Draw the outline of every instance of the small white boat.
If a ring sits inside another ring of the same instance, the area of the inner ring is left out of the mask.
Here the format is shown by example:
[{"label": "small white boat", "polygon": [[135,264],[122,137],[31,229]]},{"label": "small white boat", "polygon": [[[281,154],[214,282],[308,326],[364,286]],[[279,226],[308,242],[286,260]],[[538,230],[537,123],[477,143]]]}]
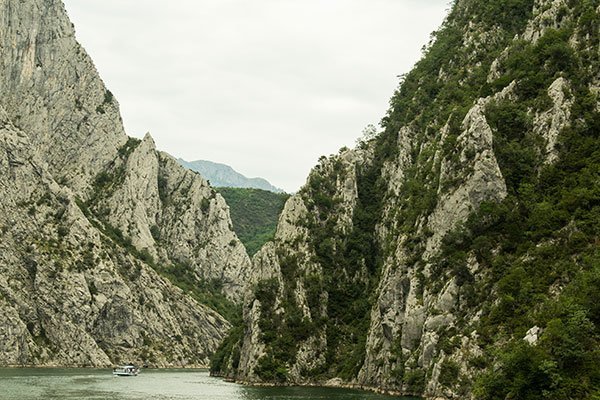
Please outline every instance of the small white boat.
[{"label": "small white boat", "polygon": [[120,366],[113,368],[113,372],[112,372],[114,376],[136,376],[139,374],[140,368],[133,365],[123,365],[125,366]]}]

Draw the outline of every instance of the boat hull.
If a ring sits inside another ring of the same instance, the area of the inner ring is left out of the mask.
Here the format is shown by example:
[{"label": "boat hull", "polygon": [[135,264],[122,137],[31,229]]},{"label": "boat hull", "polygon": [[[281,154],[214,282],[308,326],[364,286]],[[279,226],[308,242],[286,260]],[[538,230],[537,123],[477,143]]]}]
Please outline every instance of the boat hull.
[{"label": "boat hull", "polygon": [[127,366],[117,367],[113,369],[113,373],[112,371],[113,376],[137,376],[139,372],[139,368],[134,366],[129,365]]}]

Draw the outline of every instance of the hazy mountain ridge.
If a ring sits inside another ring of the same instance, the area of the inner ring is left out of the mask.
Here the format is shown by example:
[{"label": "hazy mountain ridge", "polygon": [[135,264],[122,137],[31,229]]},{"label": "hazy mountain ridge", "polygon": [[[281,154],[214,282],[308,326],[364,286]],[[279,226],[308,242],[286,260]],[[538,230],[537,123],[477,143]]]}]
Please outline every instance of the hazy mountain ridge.
[{"label": "hazy mountain ridge", "polygon": [[202,160],[198,160],[189,162],[179,158],[178,161],[183,166],[199,173],[210,182],[212,186],[217,187],[252,188],[265,190],[277,193],[282,193],[282,190],[272,185],[264,178],[248,178],[236,171],[231,167],[227,165],[210,161]]},{"label": "hazy mountain ridge", "polygon": [[600,394],[599,311],[597,303],[600,259],[598,244],[600,220],[599,105],[600,79],[600,7],[596,1],[527,0],[487,2],[479,0],[458,0],[423,58],[409,74],[403,76],[377,138],[320,160],[309,176],[306,185],[286,203],[274,239],[253,257],[252,290],[244,304],[244,325],[235,328],[212,361],[213,373],[226,375],[245,383],[345,385],[436,399],[591,398]]},{"label": "hazy mountain ridge", "polygon": [[116,100],[105,87],[89,57],[75,39],[74,32],[61,0],[8,0],[0,3],[0,48],[1,129],[0,136],[0,192],[2,212],[0,219],[0,311],[7,317],[0,321],[0,365],[106,366],[123,361],[145,362],[158,366],[204,366],[230,325],[223,317],[198,301],[226,313],[242,296],[250,262],[243,247],[232,230],[227,204],[200,176],[179,166],[174,158],[157,150],[149,134],[142,140],[128,138],[124,132]]}]

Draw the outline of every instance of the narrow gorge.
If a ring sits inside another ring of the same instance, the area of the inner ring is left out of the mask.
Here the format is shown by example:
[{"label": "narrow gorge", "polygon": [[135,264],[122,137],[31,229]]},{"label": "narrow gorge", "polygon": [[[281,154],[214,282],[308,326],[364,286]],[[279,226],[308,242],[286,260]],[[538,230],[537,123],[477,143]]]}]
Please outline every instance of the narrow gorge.
[{"label": "narrow gorge", "polygon": [[[351,387],[430,399],[600,399],[600,85],[600,5],[598,0],[455,0],[446,19],[423,50],[423,58],[400,81],[376,134],[364,136],[354,149],[343,148],[336,154],[321,157],[301,189],[286,201],[274,237],[251,258],[234,231],[226,200],[199,174],[180,166],[177,159],[157,149],[150,133],[141,139],[126,136],[117,100],[103,82],[90,58],[78,41],[61,0],[0,0],[0,362],[0,366],[66,366],[103,367],[129,361],[156,367],[208,367],[216,375],[247,384]],[[260,238],[270,237],[272,225]]]}]

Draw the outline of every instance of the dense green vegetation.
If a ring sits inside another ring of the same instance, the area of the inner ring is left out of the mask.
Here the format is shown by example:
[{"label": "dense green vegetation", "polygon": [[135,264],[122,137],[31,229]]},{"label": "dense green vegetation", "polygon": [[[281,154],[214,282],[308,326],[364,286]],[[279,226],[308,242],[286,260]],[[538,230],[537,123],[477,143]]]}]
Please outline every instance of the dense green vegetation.
[{"label": "dense green vegetation", "polygon": [[[441,267],[450,260],[463,265],[467,254],[475,254],[479,263],[492,273],[490,279],[480,284],[463,267],[452,270],[458,276],[471,306],[483,307],[484,313],[479,323],[473,326],[481,335],[481,344],[486,351],[486,361],[489,371],[480,376],[475,385],[476,397],[484,399],[543,399],[597,398],[600,394],[600,309],[597,303],[600,273],[600,115],[596,109],[597,97],[588,90],[599,62],[590,66],[586,44],[598,48],[598,32],[579,49],[573,49],[568,42],[575,30],[572,24],[557,30],[550,30],[535,44],[518,42],[505,60],[506,75],[502,80],[509,82],[516,78],[519,100],[494,104],[487,108],[487,118],[495,133],[494,149],[507,184],[509,195],[501,204],[483,204],[461,229],[446,237]],[[573,112],[577,121],[561,131],[558,162],[543,165],[543,143],[532,132],[531,108],[548,107],[546,89],[556,77],[564,77],[573,86],[568,94],[574,97]],[[591,19],[593,2],[581,2],[574,10],[574,20]],[[539,341],[534,347],[521,340],[532,326],[541,327]],[[600,20],[595,13],[593,19],[598,27]],[[494,302],[489,299],[489,292],[495,293]]]},{"label": "dense green vegetation", "polygon": [[[568,0],[558,11],[557,29],[548,29],[535,43],[515,38],[532,16],[534,0],[505,0],[490,2],[466,0],[456,5],[419,62],[403,79],[391,102],[390,110],[382,121],[383,133],[361,146],[374,152],[371,162],[355,166],[359,198],[352,217],[352,230],[340,230],[338,215],[344,211],[337,190],[349,170],[338,158],[322,159],[300,193],[311,215],[302,224],[309,232],[307,243],[323,273],[303,276],[298,242],[279,247],[278,258],[285,282],[264,281],[255,288],[255,296],[261,303],[261,327],[268,354],[259,361],[257,375],[267,381],[286,382],[300,342],[312,331],[327,334],[326,366],[312,371],[303,371],[303,376],[317,380],[337,376],[347,380],[355,379],[364,360],[366,335],[383,259],[394,253],[400,239],[408,257],[405,265],[416,269],[421,291],[419,301],[424,300],[423,288],[436,295],[453,276],[459,288],[455,327],[441,332],[437,350],[451,356],[461,347],[460,338],[475,333],[485,355],[466,360],[476,377],[464,376],[461,365],[448,357],[440,366],[439,384],[482,399],[545,399],[600,398],[600,211],[600,116],[598,112],[598,94],[590,90],[600,74],[597,0]],[[509,97],[487,103],[484,114],[493,133],[493,150],[506,183],[508,195],[503,201],[483,203],[464,224],[445,236],[439,258],[422,260],[424,245],[431,232],[422,227],[439,200],[440,189],[451,192],[470,171],[460,159],[457,139],[463,130],[461,123],[474,102],[506,89],[514,81],[515,89]],[[568,83],[563,96],[573,100],[570,122],[560,131],[557,162],[547,163],[546,140],[534,129],[537,117],[554,107],[547,88],[560,77]],[[385,162],[396,159],[399,130],[410,126],[410,136],[411,158],[399,196],[390,199],[383,174]],[[405,364],[400,345],[394,347],[397,364],[391,374],[399,387],[421,394],[433,371]],[[292,293],[300,282],[306,290],[311,319],[304,318]],[[440,182],[441,151],[444,161],[450,161],[454,181]],[[532,346],[522,339],[533,326],[540,327],[538,342]],[[384,224],[387,238],[377,238],[374,229]],[[474,275],[468,266],[474,257],[480,270]],[[497,76],[489,73],[493,61],[498,59]],[[446,125],[448,129],[443,139],[439,133]]]},{"label": "dense green vegetation", "polygon": [[[369,326],[370,314],[374,299],[373,294],[379,282],[382,263],[380,248],[374,231],[375,225],[380,218],[384,197],[384,184],[381,174],[381,169],[386,158],[386,152],[389,148],[381,138],[374,141],[378,143],[373,163],[357,169],[358,200],[352,216],[352,228],[347,236],[341,236],[335,229],[335,210],[325,224],[317,220],[309,221],[308,225],[311,230],[311,241],[317,257],[324,269],[325,276],[323,280],[322,290],[329,294],[325,318],[328,322],[326,329],[328,341],[326,363],[329,367],[323,372],[324,376],[337,376],[350,380],[356,377],[364,361],[366,340]],[[312,184],[310,196],[316,193]],[[320,210],[319,214],[327,213],[327,210]],[[314,176],[309,179],[309,183],[313,181]]]},{"label": "dense green vegetation", "polygon": [[[487,78],[492,62],[496,59],[518,32],[522,30],[532,14],[534,0],[507,0],[488,2],[470,0],[461,2],[461,7],[453,7],[449,15],[439,30],[433,33],[430,45],[424,48],[424,56],[408,74],[402,76],[400,86],[391,99],[389,112],[381,121],[387,135],[395,135],[402,126],[411,125],[429,135],[437,133],[452,115],[455,121],[460,121],[476,99],[491,94],[493,90],[499,86],[495,83],[488,83]],[[465,27],[470,23],[479,28],[482,33],[471,33],[472,39],[467,43],[465,36]],[[494,33],[494,39],[488,43],[483,37],[483,32],[493,31],[494,27],[499,28]],[[444,75],[444,79],[439,79],[441,71]],[[467,64],[473,68],[465,68]]]},{"label": "dense green vegetation", "polygon": [[233,229],[246,248],[247,251],[250,256],[254,255],[265,243],[273,238],[279,217],[285,203],[289,196],[284,193],[275,193],[259,189],[233,188],[222,187],[216,189],[225,199],[230,208],[230,213],[233,225]]},{"label": "dense green vegetation", "polygon": [[[255,298],[261,302],[260,326],[263,341],[267,347],[267,355],[260,359],[255,371],[260,378],[267,381],[286,382],[288,372],[287,368],[295,362],[299,345],[317,332],[326,332],[327,348],[324,364],[312,370],[304,371],[305,375],[320,379],[338,376],[350,380],[356,377],[364,360],[366,339],[369,325],[369,316],[373,300],[369,293],[373,293],[378,283],[382,263],[373,228],[381,214],[384,184],[380,172],[385,158],[383,153],[389,148],[382,143],[377,148],[377,162],[364,166],[345,165],[340,159],[328,160],[322,159],[322,164],[309,178],[307,186],[302,189],[300,194],[311,212],[309,218],[302,223],[310,233],[309,244],[317,262],[323,267],[323,275],[303,275],[299,266],[301,262],[295,248],[279,250],[277,256],[284,278],[284,288],[280,288],[276,281],[262,281],[255,289]],[[338,225],[344,206],[340,198],[336,197],[336,188],[356,166],[358,181],[358,202],[352,216],[352,226],[347,234],[340,234]],[[300,282],[306,291],[310,318],[304,316],[294,292]],[[276,298],[281,291],[283,296],[280,306],[285,312],[276,312]]]},{"label": "dense green vegetation", "polygon": [[[472,306],[483,304],[484,315],[476,328],[481,335],[482,344],[487,350],[489,366],[496,363],[495,371],[482,375],[477,384],[478,397],[487,399],[521,398],[526,399],[549,398],[587,398],[600,390],[600,309],[597,302],[600,276],[600,251],[598,244],[600,229],[600,116],[589,108],[578,125],[563,132],[559,162],[523,174],[511,186],[509,196],[501,204],[485,204],[473,215],[462,229],[447,238],[443,258],[457,260],[469,253],[475,254],[479,263],[491,271],[492,278],[482,286],[475,285],[472,277],[461,280],[473,295]],[[521,340],[532,326],[542,327],[538,346],[530,346]],[[511,144],[500,141],[499,146],[510,146],[515,153],[529,146],[524,136]],[[518,164],[507,163],[503,169],[511,177],[511,167],[518,168]],[[488,301],[490,291],[495,291],[497,302]],[[582,101],[589,94],[584,91],[578,99]]]},{"label": "dense green vegetation", "polygon": [[[598,392],[600,380],[600,330],[599,307],[592,299],[597,298],[600,257],[598,243],[600,231],[600,174],[599,117],[596,113],[577,127],[569,129],[563,133],[561,157],[556,164],[542,168],[538,177],[531,174],[524,176],[508,198],[502,204],[483,207],[478,216],[482,219],[496,221],[493,226],[474,224],[468,227],[464,245],[477,245],[481,262],[486,264],[498,279],[497,291],[499,302],[488,305],[480,329],[484,339],[491,345],[507,337],[513,338],[509,344],[498,350],[496,359],[501,361],[502,369],[481,379],[479,388],[483,398],[496,399],[512,394],[519,398],[541,398],[552,392],[552,398],[582,398]],[[544,328],[538,347],[524,346],[520,339],[528,328],[535,325]],[[477,234],[477,240],[472,240],[471,234]],[[494,255],[492,249],[502,250]]]}]

